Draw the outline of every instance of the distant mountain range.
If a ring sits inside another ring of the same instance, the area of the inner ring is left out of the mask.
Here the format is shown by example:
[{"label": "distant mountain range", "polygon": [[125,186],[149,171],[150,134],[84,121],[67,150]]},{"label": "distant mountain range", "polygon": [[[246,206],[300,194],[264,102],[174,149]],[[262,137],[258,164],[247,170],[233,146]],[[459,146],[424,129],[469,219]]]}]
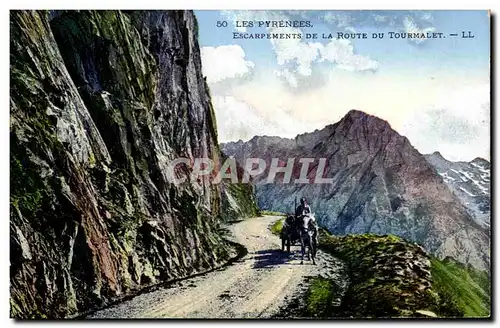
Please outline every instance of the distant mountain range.
[{"label": "distant mountain range", "polygon": [[[321,224],[336,234],[361,233],[394,234],[419,243],[432,253],[441,258],[450,256],[463,263],[469,263],[480,269],[489,268],[490,238],[485,219],[478,217],[460,194],[456,194],[440,173],[445,174],[446,170],[437,165],[433,155],[425,157],[414,148],[406,137],[400,135],[384,120],[353,109],[339,122],[313,132],[299,135],[293,139],[263,136],[257,136],[246,142],[240,141],[221,144],[222,151],[242,164],[246,158],[259,157],[266,161],[267,167],[263,174],[254,178],[254,182],[258,204],[263,209],[291,212],[296,198],[307,197]],[[292,181],[300,176],[298,159],[303,157],[316,159],[309,168],[307,177],[313,180],[320,158],[326,158],[325,177],[333,178],[333,183],[323,184],[301,184],[267,183],[267,175],[272,158],[279,158],[281,165],[285,165],[288,158],[296,158]],[[479,180],[480,175],[486,181],[486,164],[475,159],[467,168],[455,168],[454,164],[449,164],[449,170],[456,170],[473,184],[477,182],[477,190],[465,185],[458,186],[475,195],[482,188],[490,188]],[[485,212],[489,207],[486,202],[476,203],[478,210]],[[447,173],[448,177],[458,180],[458,176]]]}]

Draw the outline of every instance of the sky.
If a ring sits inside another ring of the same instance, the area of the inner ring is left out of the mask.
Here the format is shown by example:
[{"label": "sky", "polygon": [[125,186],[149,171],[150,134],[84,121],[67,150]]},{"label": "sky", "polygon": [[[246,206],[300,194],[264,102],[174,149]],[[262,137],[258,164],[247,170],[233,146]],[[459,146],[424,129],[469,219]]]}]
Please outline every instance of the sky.
[{"label": "sky", "polygon": [[[490,19],[487,11],[195,11],[198,20],[203,72],[209,85],[216,114],[220,142],[248,140],[257,135],[270,135],[292,138],[301,133],[310,132],[339,121],[349,110],[356,109],[375,115],[389,122],[392,128],[409,139],[413,146],[423,154],[439,151],[446,159],[470,161],[478,156],[490,160]],[[275,33],[302,34],[302,39],[234,39],[234,32],[246,35],[261,33]],[[298,21],[308,22],[312,27],[256,27],[258,21]],[[389,38],[391,33],[441,33],[445,38],[415,39]],[[367,33],[367,39],[354,38],[344,39],[338,38],[338,33]],[[317,39],[305,39],[306,33],[319,35]],[[242,27],[244,21],[252,21],[255,27]],[[384,38],[372,38],[373,33],[384,33]],[[474,38],[461,38],[463,31]]]}]

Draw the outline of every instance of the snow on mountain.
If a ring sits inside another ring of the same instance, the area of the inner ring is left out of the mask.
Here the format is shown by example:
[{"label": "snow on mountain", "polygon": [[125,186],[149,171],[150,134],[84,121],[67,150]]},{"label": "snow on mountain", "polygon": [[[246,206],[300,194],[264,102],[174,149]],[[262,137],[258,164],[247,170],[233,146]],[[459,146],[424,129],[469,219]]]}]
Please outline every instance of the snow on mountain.
[{"label": "snow on mountain", "polygon": [[490,227],[490,172],[491,164],[486,160],[481,158],[477,158],[469,162],[454,162],[446,160],[438,151],[431,154],[424,155],[430,164],[433,165],[443,180],[467,208],[474,219],[484,227]]}]

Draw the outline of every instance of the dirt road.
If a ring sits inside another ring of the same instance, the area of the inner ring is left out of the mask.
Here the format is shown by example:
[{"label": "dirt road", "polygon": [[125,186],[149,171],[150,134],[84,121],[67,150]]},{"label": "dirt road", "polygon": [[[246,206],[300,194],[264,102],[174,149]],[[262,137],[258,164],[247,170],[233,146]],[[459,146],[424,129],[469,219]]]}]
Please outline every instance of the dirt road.
[{"label": "dirt road", "polygon": [[279,238],[270,232],[269,226],[280,218],[275,216],[265,216],[245,220],[228,227],[232,234],[234,241],[243,245],[248,249],[248,254],[234,264],[198,277],[183,280],[179,287],[159,289],[136,297],[109,308],[94,313],[88,318],[257,318],[271,318],[292,296],[304,288],[304,276],[321,275],[341,279],[342,264],[337,260],[319,251],[316,266],[307,261],[300,265],[300,246],[292,246],[292,254],[281,252]]}]

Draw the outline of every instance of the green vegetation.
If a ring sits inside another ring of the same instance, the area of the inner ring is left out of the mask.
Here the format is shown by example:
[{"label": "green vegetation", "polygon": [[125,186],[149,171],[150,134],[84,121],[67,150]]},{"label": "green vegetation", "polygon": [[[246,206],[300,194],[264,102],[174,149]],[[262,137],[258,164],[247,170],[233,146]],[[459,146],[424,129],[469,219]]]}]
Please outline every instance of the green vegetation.
[{"label": "green vegetation", "polygon": [[449,299],[449,295],[444,293],[439,284],[433,286],[432,282],[430,257],[420,246],[407,242],[396,236],[390,235],[379,236],[373,234],[351,235],[339,237],[328,235],[325,231],[320,232],[320,247],[346,262],[349,275],[351,281],[341,306],[338,310],[343,317],[372,317],[376,318],[387,317],[461,317],[465,314],[460,307]]},{"label": "green vegetation", "polygon": [[276,235],[280,235],[283,225],[284,219],[279,219],[272,224],[270,228],[271,232]]},{"label": "green vegetation", "polygon": [[287,306],[281,309],[279,313],[273,318],[282,318],[286,319],[295,318],[324,318],[343,317],[343,314],[337,311],[340,302],[339,294],[343,288],[333,279],[318,276],[314,277],[310,276],[306,276],[305,279],[308,285],[307,290],[296,295],[287,302]]},{"label": "green vegetation", "polygon": [[325,317],[329,316],[330,309],[332,301],[334,288],[334,284],[332,280],[320,277],[315,277],[310,280],[310,284],[306,296],[306,316],[313,317]]},{"label": "green vegetation", "polygon": [[[320,230],[320,248],[344,261],[347,266],[350,283],[340,307],[334,309],[331,305],[331,300],[336,291],[336,286],[334,281],[319,277],[314,277],[309,280],[309,287],[305,297],[306,303],[302,306],[296,304],[294,309],[288,314],[303,317],[353,317],[357,318],[406,317],[490,317],[491,291],[490,277],[486,271],[480,271],[469,265],[462,264],[450,258],[440,260],[427,254],[420,246],[393,235],[362,234],[358,235],[333,236],[324,230]],[[275,221],[269,228],[275,234],[279,234],[282,228],[283,219]]]},{"label": "green vegetation", "polygon": [[453,303],[461,309],[466,317],[486,317],[490,316],[491,296],[491,291],[490,278],[486,271],[480,271],[470,266],[466,266],[449,258],[441,261],[433,257],[431,259],[431,269],[433,281],[433,286],[439,294],[444,296],[448,302]]},{"label": "green vegetation", "polygon": [[[31,161],[28,160],[28,155],[20,148],[15,137],[13,137],[12,148],[10,160],[11,179],[10,184],[11,191],[10,200],[11,206],[18,208],[23,215],[31,217],[35,217],[41,210],[43,203],[48,199],[51,192],[50,187],[46,186],[43,180],[37,174]],[[21,162],[17,157],[22,158]]]},{"label": "green vegetation", "polygon": [[134,28],[131,16],[118,11],[83,11],[79,12],[67,12],[63,15],[57,17],[50,22],[53,33],[70,74],[77,73],[82,61],[80,54],[87,49],[95,49],[97,40],[105,39],[110,49],[127,49],[127,52],[116,52],[112,63],[104,65],[101,74],[107,72],[106,80],[102,80],[103,88],[113,95],[119,95],[125,99],[134,98],[144,104],[144,108],[151,108],[154,101],[152,96],[156,87],[154,76],[157,71],[156,62],[150,52],[143,46],[139,32]]}]

